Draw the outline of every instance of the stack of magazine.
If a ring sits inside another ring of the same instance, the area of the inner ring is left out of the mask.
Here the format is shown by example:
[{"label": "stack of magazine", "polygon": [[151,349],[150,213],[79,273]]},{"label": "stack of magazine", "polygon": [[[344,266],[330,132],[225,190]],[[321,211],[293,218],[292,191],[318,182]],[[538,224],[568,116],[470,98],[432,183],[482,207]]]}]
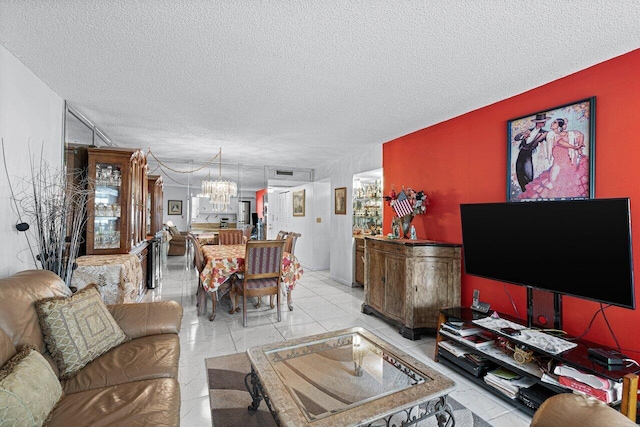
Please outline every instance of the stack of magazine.
[{"label": "stack of magazine", "polygon": [[452,341],[443,340],[438,343],[438,355],[477,377],[482,377],[488,369],[491,369],[494,365],[486,358],[484,356],[472,353],[469,347]]},{"label": "stack of magazine", "polygon": [[440,325],[442,329],[460,336],[467,336],[476,334],[481,332],[483,330],[470,324],[465,324],[464,322],[448,321]]},{"label": "stack of magazine", "polygon": [[481,348],[493,345],[494,339],[487,335],[482,333],[482,329],[463,324],[457,325],[452,322],[446,322],[441,325],[440,332],[442,335],[453,340],[467,344],[476,348]]},{"label": "stack of magazine", "polygon": [[526,388],[532,386],[536,381],[530,378],[525,377],[502,367],[498,368],[488,372],[484,377],[484,381],[489,385],[495,388],[505,395],[512,399],[517,399],[519,388]]}]

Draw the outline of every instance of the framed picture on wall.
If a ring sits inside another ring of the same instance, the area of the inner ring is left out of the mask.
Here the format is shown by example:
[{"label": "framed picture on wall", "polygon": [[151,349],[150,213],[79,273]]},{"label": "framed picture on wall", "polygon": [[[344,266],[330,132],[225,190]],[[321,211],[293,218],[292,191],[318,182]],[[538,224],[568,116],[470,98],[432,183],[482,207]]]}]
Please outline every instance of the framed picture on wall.
[{"label": "framed picture on wall", "polygon": [[168,200],[168,215],[182,215],[182,200]]},{"label": "framed picture on wall", "polygon": [[550,200],[588,199],[594,196],[595,96],[583,100],[537,112],[508,121],[507,128],[508,136],[507,201],[512,202]]},{"label": "framed picture on wall", "polygon": [[305,216],[305,189],[301,190],[295,191],[294,190],[292,199],[293,201],[293,216]]},{"label": "framed picture on wall", "polygon": [[346,215],[346,201],[347,191],[346,187],[335,188],[335,202],[334,200],[335,208],[335,214],[340,215]]}]

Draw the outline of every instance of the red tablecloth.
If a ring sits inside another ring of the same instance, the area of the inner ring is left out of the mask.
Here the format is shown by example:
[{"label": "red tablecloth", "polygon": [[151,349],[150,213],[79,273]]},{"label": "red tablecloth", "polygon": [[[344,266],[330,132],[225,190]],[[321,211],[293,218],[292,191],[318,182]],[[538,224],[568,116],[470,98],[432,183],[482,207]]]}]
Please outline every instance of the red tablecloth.
[{"label": "red tablecloth", "polygon": [[[227,280],[231,275],[244,269],[245,244],[238,245],[207,245],[202,247],[205,262],[205,266],[200,276],[205,290],[209,292],[213,291]],[[283,259],[283,265],[282,282],[285,286],[287,292],[294,289],[297,281],[303,273],[303,269],[295,256],[289,253],[285,252]]]}]

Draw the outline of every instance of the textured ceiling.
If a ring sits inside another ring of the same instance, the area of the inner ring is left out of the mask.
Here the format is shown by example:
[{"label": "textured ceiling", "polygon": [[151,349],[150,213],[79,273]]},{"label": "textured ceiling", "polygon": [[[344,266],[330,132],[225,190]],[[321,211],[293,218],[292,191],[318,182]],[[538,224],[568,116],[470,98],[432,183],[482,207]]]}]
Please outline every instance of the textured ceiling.
[{"label": "textured ceiling", "polygon": [[[0,42],[53,90],[92,120],[118,146],[150,149],[161,161],[178,160],[200,166],[222,147],[225,172],[239,169],[230,164],[247,164],[259,179],[265,180],[264,167],[317,169],[343,155],[356,155],[395,138],[517,94],[640,47],[640,3],[636,0],[445,0],[267,0],[259,1],[167,0],[126,1],[118,0],[0,0]],[[246,178],[244,188],[263,188],[263,182],[250,183]],[[217,176],[217,166],[208,171]]]}]

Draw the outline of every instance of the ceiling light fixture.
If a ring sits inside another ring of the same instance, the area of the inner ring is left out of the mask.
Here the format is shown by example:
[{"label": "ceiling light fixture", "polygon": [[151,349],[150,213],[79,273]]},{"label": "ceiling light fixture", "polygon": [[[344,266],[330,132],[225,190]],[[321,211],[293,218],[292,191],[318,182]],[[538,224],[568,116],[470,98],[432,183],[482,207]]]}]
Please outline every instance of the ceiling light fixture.
[{"label": "ceiling light fixture", "polygon": [[231,197],[237,197],[237,186],[236,182],[222,180],[222,150],[221,147],[218,155],[219,159],[219,176],[218,180],[211,180],[209,175],[207,179],[201,182],[201,192],[197,197],[208,197],[214,211],[226,211],[229,209],[231,201]]}]

